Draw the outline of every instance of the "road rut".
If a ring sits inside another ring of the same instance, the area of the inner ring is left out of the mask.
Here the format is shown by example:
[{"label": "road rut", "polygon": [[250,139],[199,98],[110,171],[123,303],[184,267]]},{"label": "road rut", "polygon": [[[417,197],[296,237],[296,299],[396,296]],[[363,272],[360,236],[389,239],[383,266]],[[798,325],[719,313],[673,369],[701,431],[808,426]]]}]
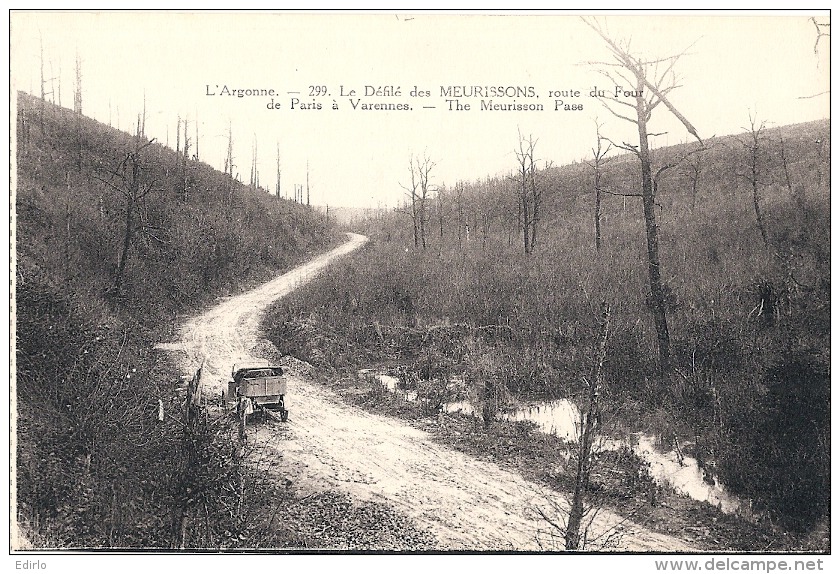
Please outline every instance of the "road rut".
[{"label": "road rut", "polygon": [[[358,499],[385,503],[415,520],[418,526],[434,532],[443,550],[520,551],[553,549],[547,524],[535,510],[548,507],[547,496],[563,507],[563,497],[490,462],[482,461],[432,442],[430,435],[397,420],[369,413],[342,402],[340,398],[307,377],[292,375],[288,390],[289,422],[249,427],[249,439],[259,446],[265,464],[279,477],[288,477],[303,489],[339,489]],[[202,383],[205,392],[217,394],[226,387],[233,364],[257,364],[271,362],[258,354],[264,343],[259,336],[259,320],[271,303],[312,278],[331,261],[362,246],[367,238],[351,233],[347,243],[251,291],[226,300],[185,324],[178,347],[184,352],[184,372],[192,372],[204,361]],[[645,529],[612,512],[602,510],[591,527],[594,533],[617,533],[613,549],[621,551],[685,552],[693,550],[684,541]]]}]

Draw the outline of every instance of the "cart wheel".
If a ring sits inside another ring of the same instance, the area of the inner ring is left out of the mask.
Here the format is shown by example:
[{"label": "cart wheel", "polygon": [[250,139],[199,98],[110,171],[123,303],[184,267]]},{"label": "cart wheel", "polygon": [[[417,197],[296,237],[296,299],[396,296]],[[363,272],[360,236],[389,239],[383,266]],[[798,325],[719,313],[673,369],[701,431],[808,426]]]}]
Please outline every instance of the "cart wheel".
[{"label": "cart wheel", "polygon": [[281,421],[283,422],[287,422],[288,418],[288,410],[285,409],[281,411]]}]

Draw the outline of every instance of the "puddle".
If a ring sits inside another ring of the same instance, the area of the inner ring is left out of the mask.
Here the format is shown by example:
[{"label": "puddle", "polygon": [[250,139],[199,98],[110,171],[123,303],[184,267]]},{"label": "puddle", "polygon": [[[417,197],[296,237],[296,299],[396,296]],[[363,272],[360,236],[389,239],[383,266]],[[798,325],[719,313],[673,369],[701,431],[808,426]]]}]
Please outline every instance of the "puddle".
[{"label": "puddle", "polygon": [[[706,482],[696,459],[684,455],[681,464],[676,451],[661,453],[655,447],[656,439],[652,436],[633,433],[629,440],[605,439],[599,442],[602,450],[616,450],[628,444],[639,457],[650,464],[650,473],[659,484],[665,484],[695,500],[708,502],[726,514],[741,514],[747,506],[738,498],[728,493],[716,479],[713,484]],[[567,398],[552,401],[527,405],[499,414],[501,419],[513,422],[527,421],[535,424],[540,432],[557,436],[571,442],[576,441],[581,421],[581,415],[576,405]],[[402,395],[406,401],[417,401],[417,391],[400,389],[399,378],[370,369],[359,370],[359,376],[378,381],[386,390]],[[469,400],[447,402],[443,408],[445,413],[459,413],[470,416],[481,416],[480,411]]]},{"label": "puddle", "polygon": [[398,378],[388,375],[380,374],[375,377],[388,391],[393,392],[397,392],[397,386],[399,382]]},{"label": "puddle", "polygon": [[468,401],[460,401],[445,403],[443,408],[445,412],[450,414],[459,413],[471,416],[475,415],[476,413],[475,409],[472,404]]},{"label": "puddle", "polygon": [[384,389],[390,392],[401,395],[405,401],[412,402],[417,400],[418,394],[416,390],[400,389],[400,379],[391,375],[375,371],[371,369],[363,369],[356,372],[360,377],[374,380],[380,383]]},{"label": "puddle", "polygon": [[580,422],[580,414],[575,404],[565,398],[544,403],[534,404],[519,408],[511,412],[502,413],[501,418],[510,422],[527,421],[536,424],[540,432],[557,436],[566,440],[576,440]]},{"label": "puddle", "polygon": [[718,508],[723,512],[729,514],[740,513],[744,507],[742,501],[727,492],[721,484],[715,478],[714,485],[706,482],[696,459],[688,456],[684,456],[681,465],[676,451],[664,453],[658,452],[655,447],[656,440],[654,436],[641,435],[638,445],[633,448],[636,454],[649,463],[651,475],[657,482],[668,484],[678,492],[698,501],[705,501]]}]

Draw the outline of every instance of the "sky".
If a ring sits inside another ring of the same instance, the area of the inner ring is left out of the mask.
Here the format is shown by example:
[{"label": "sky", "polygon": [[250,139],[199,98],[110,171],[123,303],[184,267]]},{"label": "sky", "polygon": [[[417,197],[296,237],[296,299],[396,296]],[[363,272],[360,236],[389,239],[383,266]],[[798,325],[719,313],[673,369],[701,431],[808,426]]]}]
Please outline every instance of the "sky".
[{"label": "sky", "polygon": [[[11,14],[10,55],[12,88],[39,94],[41,41],[47,77],[61,78],[61,105],[72,109],[76,53],[81,60],[83,113],[130,132],[146,98],[146,134],[174,147],[177,116],[199,124],[199,156],[220,169],[226,152],[228,124],[232,126],[235,162],[241,179],[248,182],[252,143],[256,139],[261,184],[274,191],[277,149],[279,145],[283,195],[306,182],[307,164],[312,203],[358,207],[394,206],[404,201],[411,155],[427,156],[433,161],[432,182],[441,186],[514,171],[519,133],[537,138],[536,157],[559,165],[587,158],[595,141],[595,120],[603,124],[602,133],[618,141],[630,141],[635,126],[613,116],[590,92],[596,87],[612,94],[615,88],[593,63],[610,60],[604,42],[574,14],[393,13],[151,12],[16,12]],[[771,127],[829,117],[829,95],[812,96],[829,90],[829,42],[824,38],[815,54],[816,29],[809,16],[828,22],[828,14],[816,12],[682,13],[638,12],[598,16],[612,38],[630,40],[631,52],[652,59],[686,52],[674,67],[680,87],[671,93],[671,101],[704,137],[740,133],[748,124],[751,113]],[[459,97],[471,110],[451,111],[442,91],[451,86],[532,87],[535,98]],[[655,139],[656,146],[678,143],[690,137],[663,105],[654,112],[651,131],[668,133]],[[218,95],[224,88],[275,91],[280,110],[266,108],[272,96],[241,97]],[[542,104],[544,111],[482,111],[481,100],[495,103]],[[354,109],[351,102],[403,104],[413,109],[394,111]],[[290,108],[292,98],[322,104],[322,110]],[[365,95],[365,90],[398,86],[401,95]],[[555,99],[582,106],[581,110],[555,111]],[[552,97],[552,92],[580,91],[579,97]],[[410,97],[415,86],[429,97]],[[309,97],[323,86],[325,95]]]}]

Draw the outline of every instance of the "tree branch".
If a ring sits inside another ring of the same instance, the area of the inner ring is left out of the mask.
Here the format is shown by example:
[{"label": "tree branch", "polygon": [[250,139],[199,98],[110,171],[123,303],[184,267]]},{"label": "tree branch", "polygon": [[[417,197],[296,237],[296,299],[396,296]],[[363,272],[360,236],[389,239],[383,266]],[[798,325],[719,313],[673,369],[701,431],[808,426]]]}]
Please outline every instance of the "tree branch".
[{"label": "tree branch", "polygon": [[618,118],[622,119],[631,123],[637,124],[638,120],[632,119],[617,112],[610,107],[605,100],[599,99],[603,106],[612,114]]},{"label": "tree branch", "polygon": [[642,193],[628,193],[614,192],[609,190],[605,188],[601,188],[601,191],[610,195],[624,197],[643,197]]},{"label": "tree branch", "polygon": [[125,197],[128,198],[129,194],[122,188],[115,185],[110,181],[98,176],[97,174],[93,173],[92,176],[96,179],[100,181],[105,184],[112,189],[118,192]]},{"label": "tree branch", "polygon": [[638,146],[633,145],[626,142],[622,142],[622,144],[618,144],[606,136],[602,136],[604,140],[605,140],[614,147],[628,151],[633,153],[639,157],[639,153]]},{"label": "tree branch", "polygon": [[805,96],[798,97],[797,99],[810,99],[818,97],[826,94],[830,94],[832,90],[826,90],[816,94]]}]

